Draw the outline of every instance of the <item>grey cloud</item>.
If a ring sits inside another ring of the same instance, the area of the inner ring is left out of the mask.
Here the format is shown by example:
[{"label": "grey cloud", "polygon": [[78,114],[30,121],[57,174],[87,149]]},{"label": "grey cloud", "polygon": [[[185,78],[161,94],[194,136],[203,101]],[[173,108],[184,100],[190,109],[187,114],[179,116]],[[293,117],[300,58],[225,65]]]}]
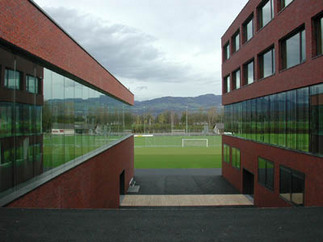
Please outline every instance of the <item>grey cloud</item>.
[{"label": "grey cloud", "polygon": [[195,77],[190,72],[190,66],[172,61],[167,60],[164,54],[154,46],[155,38],[136,29],[125,25],[111,23],[94,18],[88,15],[81,14],[74,10],[63,8],[47,8],[46,11],[77,41],[104,66],[112,73],[120,77],[153,82],[184,82]]}]

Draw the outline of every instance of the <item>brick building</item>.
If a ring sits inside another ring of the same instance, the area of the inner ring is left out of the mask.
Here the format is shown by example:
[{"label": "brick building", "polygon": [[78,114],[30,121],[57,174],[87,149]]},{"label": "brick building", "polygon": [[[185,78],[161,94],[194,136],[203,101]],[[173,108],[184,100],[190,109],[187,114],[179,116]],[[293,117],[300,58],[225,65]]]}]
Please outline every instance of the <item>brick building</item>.
[{"label": "brick building", "polygon": [[134,174],[133,155],[133,136],[125,133],[131,123],[130,116],[130,108],[134,101],[134,95],[102,66],[34,3],[28,0],[11,1],[5,0],[0,2],[0,165],[0,206],[16,207],[69,208],[114,208],[119,206],[119,196],[127,189]]},{"label": "brick building", "polygon": [[323,206],[323,87],[323,58],[322,54],[323,44],[323,1],[311,0],[307,1],[299,0],[250,0],[245,6],[222,37],[222,45],[223,59],[222,63],[223,95],[222,101],[225,108],[225,132],[222,138],[223,144],[223,176],[232,184],[243,193],[252,195],[256,206],[291,206],[295,205],[314,206]]}]

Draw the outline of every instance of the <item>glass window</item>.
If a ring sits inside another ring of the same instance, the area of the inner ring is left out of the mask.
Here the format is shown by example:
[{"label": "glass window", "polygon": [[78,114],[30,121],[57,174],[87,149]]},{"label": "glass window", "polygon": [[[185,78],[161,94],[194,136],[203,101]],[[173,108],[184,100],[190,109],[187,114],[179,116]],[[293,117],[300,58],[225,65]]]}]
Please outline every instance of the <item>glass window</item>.
[{"label": "glass window", "polygon": [[254,35],[254,31],[253,16],[251,16],[246,22],[243,26],[243,38],[244,42],[246,42],[250,40],[253,36]]},{"label": "glass window", "polygon": [[297,109],[296,113],[297,117],[297,149],[303,151],[309,151],[309,88],[301,88],[303,89],[298,89],[296,90],[297,96]]},{"label": "glass window", "polygon": [[26,78],[26,87],[27,91],[31,93],[38,94],[39,91],[38,87],[39,89],[38,85],[39,81],[37,77],[35,77],[27,75]]},{"label": "glass window", "polygon": [[224,91],[225,93],[229,93],[230,91],[230,75],[229,75],[225,77],[224,80],[224,84],[225,90]]},{"label": "glass window", "polygon": [[225,144],[223,146],[223,161],[227,163],[230,163],[230,146],[229,146]]},{"label": "glass window", "polygon": [[223,50],[224,60],[226,60],[230,58],[230,47],[229,42],[224,46]]},{"label": "glass window", "polygon": [[236,168],[239,168],[240,170],[240,162],[241,164],[240,157],[240,150],[236,148],[232,147],[232,166]]},{"label": "glass window", "polygon": [[271,49],[263,54],[262,53],[259,57],[260,73],[260,78],[265,78],[275,73],[275,57],[274,48],[273,48]]},{"label": "glass window", "polygon": [[254,82],[254,62],[252,59],[252,61],[244,65],[244,83],[247,84],[245,85],[250,84]]},{"label": "glass window", "polygon": [[322,55],[323,53],[323,15],[314,20],[314,24],[315,38],[316,48],[315,55]]},{"label": "glass window", "polygon": [[240,46],[240,35],[239,31],[237,31],[232,38],[232,51],[233,53],[239,50]]},{"label": "glass window", "polygon": [[303,30],[286,39],[281,42],[282,50],[282,69],[286,69],[301,63],[305,61],[306,57],[306,52],[305,47],[306,49],[305,42],[305,30]]},{"label": "glass window", "polygon": [[293,90],[286,93],[286,143],[287,141],[286,146],[293,149],[296,149],[296,141],[297,135],[296,137],[297,131],[296,126],[297,122],[297,118],[296,114],[297,108],[296,91],[294,90]]},{"label": "glass window", "polygon": [[274,11],[273,0],[268,0],[258,8],[259,24],[259,28],[261,28],[268,24],[273,18],[274,16]]},{"label": "glass window", "polygon": [[281,9],[282,9],[289,5],[293,0],[281,0]]},{"label": "glass window", "polygon": [[304,197],[305,181],[305,177],[304,173],[294,170],[291,169],[286,167],[280,166],[280,196],[296,205],[303,205],[304,203]]},{"label": "glass window", "polygon": [[267,160],[262,158],[258,158],[258,182],[271,190],[274,190],[274,163]]},{"label": "glass window", "polygon": [[310,89],[310,118],[311,116],[310,125],[311,125],[310,130],[310,152],[315,153],[322,154],[323,156],[323,84],[319,84],[319,85],[312,86]]},{"label": "glass window", "polygon": [[224,117],[225,127],[225,132],[230,132],[232,135],[248,139],[278,146],[291,148],[291,149],[319,154],[323,154],[323,135],[322,131],[323,123],[323,108],[321,104],[323,103],[323,84],[313,86],[289,91],[252,99],[246,101],[225,106],[225,113]]},{"label": "glass window", "polygon": [[9,69],[5,69],[5,87],[12,89],[20,90],[21,84],[21,73],[18,71],[11,70]]},{"label": "glass window", "polygon": [[240,79],[240,69],[236,71],[233,73],[233,89],[239,89],[240,87],[241,80]]}]

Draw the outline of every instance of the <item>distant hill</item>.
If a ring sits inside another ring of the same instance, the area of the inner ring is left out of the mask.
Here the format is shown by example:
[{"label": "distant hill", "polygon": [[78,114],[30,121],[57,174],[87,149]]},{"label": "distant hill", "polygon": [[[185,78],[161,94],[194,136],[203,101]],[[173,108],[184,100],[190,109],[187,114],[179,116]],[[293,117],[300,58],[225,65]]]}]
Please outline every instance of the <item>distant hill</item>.
[{"label": "distant hill", "polygon": [[153,114],[157,114],[161,113],[165,111],[169,111],[182,112],[186,110],[186,108],[190,111],[197,111],[200,109],[206,110],[212,107],[216,107],[218,111],[222,108],[219,108],[222,106],[221,101],[222,95],[207,94],[195,97],[170,97],[170,96],[143,101],[135,101],[133,109],[134,113],[141,114],[145,112],[149,112]]}]

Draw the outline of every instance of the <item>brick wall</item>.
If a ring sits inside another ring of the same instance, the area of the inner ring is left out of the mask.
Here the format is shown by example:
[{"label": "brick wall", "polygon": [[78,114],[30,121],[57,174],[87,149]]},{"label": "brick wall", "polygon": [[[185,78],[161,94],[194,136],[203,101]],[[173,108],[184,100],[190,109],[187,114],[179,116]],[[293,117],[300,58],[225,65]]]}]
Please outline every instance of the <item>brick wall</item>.
[{"label": "brick wall", "polygon": [[[255,75],[257,78],[259,72],[257,55],[272,45],[275,44],[275,56],[276,68],[275,75],[255,82],[251,85],[243,86],[239,89],[223,95],[222,100],[224,105],[249,99],[298,88],[322,82],[323,70],[323,57],[312,57],[313,41],[313,31],[312,18],[323,10],[323,1],[311,0],[305,1],[299,0],[295,0],[281,12],[277,12],[279,1],[275,0],[275,15],[273,20],[260,30],[255,29],[255,34],[253,38],[247,42],[242,44],[240,49],[230,57],[230,59],[223,62],[222,69],[222,77],[226,76],[238,68],[242,71],[243,64],[254,58],[255,62]],[[301,25],[305,23],[306,35],[306,62],[283,71],[279,68],[280,58],[280,45],[279,40]],[[257,26],[257,13],[256,9],[262,0],[250,0],[234,21],[230,27],[222,37],[222,47],[230,39],[238,29],[242,30],[242,25],[253,12],[255,26]],[[240,39],[242,39],[242,32],[240,31]]]},{"label": "brick wall", "polygon": [[[240,148],[241,154],[241,169],[239,170],[223,162],[222,175],[241,192],[243,185],[242,168],[246,169],[254,174],[254,193],[255,205],[263,207],[268,206],[274,207],[289,206],[289,204],[279,197],[279,166],[283,165],[304,173],[305,175],[305,206],[322,206],[323,202],[323,181],[322,177],[323,171],[323,165],[322,158],[297,152],[287,150],[254,142],[228,136],[224,135],[222,142],[231,146]],[[275,166],[274,181],[274,191],[271,191],[258,183],[257,165],[259,156],[273,162]]]},{"label": "brick wall", "polygon": [[70,170],[44,184],[9,204],[8,207],[41,208],[119,208],[119,177],[123,170],[125,170],[125,190],[127,190],[129,182],[134,175],[134,138],[130,137],[119,144],[109,149],[93,158]]},{"label": "brick wall", "polygon": [[126,88],[113,76],[97,62],[85,51],[46,16],[28,0],[2,0],[0,3],[0,40],[8,42],[24,50],[50,64],[77,77],[132,105],[134,101],[134,95]]}]

